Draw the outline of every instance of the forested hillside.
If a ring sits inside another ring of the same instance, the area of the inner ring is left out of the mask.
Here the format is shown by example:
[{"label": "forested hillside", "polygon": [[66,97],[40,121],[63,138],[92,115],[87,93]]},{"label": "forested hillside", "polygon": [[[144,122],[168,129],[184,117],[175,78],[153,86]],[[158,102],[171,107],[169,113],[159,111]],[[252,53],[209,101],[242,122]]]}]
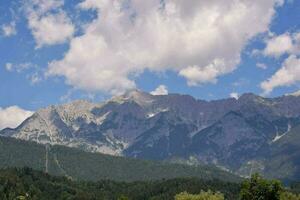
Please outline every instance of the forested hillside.
[{"label": "forested hillside", "polygon": [[146,161],[134,159],[105,155],[98,153],[89,153],[76,149],[60,146],[46,146],[30,142],[18,140],[11,138],[0,137],[0,168],[15,167],[28,167],[46,172],[53,175],[65,176],[75,180],[87,180],[96,181],[104,179],[123,181],[150,180],[166,179],[182,177],[196,177],[204,180],[219,179],[230,181],[239,181],[240,178],[232,174],[222,171],[214,166],[201,166],[195,167],[184,165],[161,163],[163,162]]},{"label": "forested hillside", "polygon": [[28,200],[61,200],[65,199],[72,200],[175,200],[192,200],[190,199],[201,200],[256,200],[260,199],[267,200],[300,200],[300,190],[299,183],[294,183],[288,188],[284,188],[280,182],[275,180],[266,180],[258,175],[253,175],[250,180],[245,180],[242,184],[238,183],[234,183],[217,180],[203,180],[195,178],[181,178],[166,180],[126,182],[117,182],[108,180],[104,180],[95,182],[73,181],[65,177],[58,177],[52,176],[43,172],[33,170],[29,168],[15,169],[12,168],[4,170],[0,170],[0,200],[13,200],[17,199]]},{"label": "forested hillside", "polygon": [[36,200],[56,199],[55,200],[65,199],[92,200],[90,199],[99,200],[106,199],[113,200],[122,199],[139,200],[146,199],[144,200],[156,199],[173,200],[176,194],[185,191],[192,193],[198,193],[202,190],[207,190],[220,191],[225,194],[226,198],[231,200],[237,197],[239,189],[239,184],[223,182],[218,180],[212,180],[206,181],[193,178],[166,180],[143,182],[136,182],[128,183],[105,180],[93,183],[91,182],[76,182],[60,177],[56,177],[37,171],[32,170],[28,168],[18,169],[0,170],[0,200],[16,199],[18,197],[25,199]]}]

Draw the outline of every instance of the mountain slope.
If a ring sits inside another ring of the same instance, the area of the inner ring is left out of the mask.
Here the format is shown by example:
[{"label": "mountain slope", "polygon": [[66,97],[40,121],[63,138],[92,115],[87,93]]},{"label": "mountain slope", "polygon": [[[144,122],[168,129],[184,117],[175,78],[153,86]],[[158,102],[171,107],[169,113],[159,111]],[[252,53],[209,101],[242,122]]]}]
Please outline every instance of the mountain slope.
[{"label": "mountain slope", "polygon": [[222,179],[228,181],[236,181],[241,180],[236,176],[220,170],[212,166],[201,166],[195,167],[183,165],[139,160],[127,158],[105,155],[97,153],[89,153],[77,149],[60,146],[41,145],[33,142],[29,142],[15,139],[12,138],[0,137],[0,168],[15,167],[30,167],[37,170],[42,170],[54,175],[59,175],[68,177],[72,179],[97,181],[102,179],[106,179],[122,181],[149,180],[176,178],[177,177],[197,177],[204,180],[215,179]]},{"label": "mountain slope", "polygon": [[288,174],[294,174],[293,179],[296,180],[300,180],[299,166],[300,166],[300,125],[297,125],[286,132],[280,135],[280,139],[277,140],[272,147],[272,153],[269,158],[265,160],[266,168],[267,169],[265,174],[269,177],[271,177],[275,175],[281,179],[285,179]]},{"label": "mountain slope", "polygon": [[[246,176],[257,170],[278,178],[276,173],[270,173],[266,160],[274,157],[275,152],[280,148],[277,144],[292,133],[289,131],[300,125],[300,96],[289,95],[276,98],[264,98],[250,93],[242,95],[238,100],[233,98],[211,101],[196,100],[192,96],[175,94],[154,96],[144,92],[134,90],[101,103],[90,103],[86,101],[77,101],[62,105],[52,106],[38,111],[15,129],[5,129],[1,131],[0,135],[13,137],[45,144],[58,144],[82,149],[91,152],[99,152],[107,154],[154,160],[169,160],[190,163],[199,163],[214,164],[239,174]],[[294,168],[284,175],[287,178],[292,178],[300,171],[294,161],[298,156],[292,158],[287,165]],[[299,144],[297,142],[292,150],[294,154],[298,155]],[[279,151],[278,156],[285,156],[284,151]],[[297,130],[293,135],[299,135]],[[287,145],[293,141],[287,141]]]}]

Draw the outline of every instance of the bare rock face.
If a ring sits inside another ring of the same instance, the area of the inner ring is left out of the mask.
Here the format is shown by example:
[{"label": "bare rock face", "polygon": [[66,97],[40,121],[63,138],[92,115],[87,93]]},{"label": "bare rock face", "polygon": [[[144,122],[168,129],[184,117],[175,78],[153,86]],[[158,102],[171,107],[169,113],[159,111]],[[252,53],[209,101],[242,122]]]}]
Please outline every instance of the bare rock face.
[{"label": "bare rock face", "polygon": [[[247,176],[254,169],[272,177],[276,175],[269,172],[272,167],[268,164],[272,161],[293,163],[289,167],[295,163],[295,158],[300,157],[300,143],[293,140],[299,138],[300,132],[300,96],[294,95],[289,95],[276,98],[264,98],[250,93],[242,95],[238,100],[233,98],[211,101],[196,100],[192,96],[175,94],[156,96],[137,90],[133,90],[102,103],[93,103],[86,101],[76,101],[71,103],[49,107],[39,110],[26,120],[17,129],[5,129],[1,131],[0,135],[13,137],[45,144],[57,144],[80,148],[86,151],[98,152],[115,155],[158,160],[167,160],[197,164],[206,163],[213,164]],[[293,157],[289,157],[288,151],[294,152]],[[293,169],[288,176],[299,171]],[[281,155],[285,156],[283,160]]]}]

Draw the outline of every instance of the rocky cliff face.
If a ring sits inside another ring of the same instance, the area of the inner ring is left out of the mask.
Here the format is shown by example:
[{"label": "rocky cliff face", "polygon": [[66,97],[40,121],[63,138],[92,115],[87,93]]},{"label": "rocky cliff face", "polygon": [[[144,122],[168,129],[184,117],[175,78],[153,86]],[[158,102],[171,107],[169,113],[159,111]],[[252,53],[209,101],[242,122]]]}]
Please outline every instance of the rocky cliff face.
[{"label": "rocky cliff face", "polygon": [[[159,96],[155,96],[135,90],[120,96],[114,97],[108,101],[98,104],[85,101],[76,101],[68,104],[53,106],[39,110],[15,129],[5,129],[0,132],[1,135],[42,143],[59,144],[83,149],[89,151],[147,159],[162,160],[191,163],[212,163],[240,174],[247,175],[254,170],[268,174],[270,159],[283,161],[280,156],[285,155],[285,162],[290,163],[290,175],[298,171],[293,168],[296,158],[300,157],[300,143],[293,140],[300,137],[298,130],[300,125],[300,97],[291,95],[277,98],[265,98],[251,94],[244,94],[237,100],[232,98],[206,102],[208,101],[197,100],[190,96],[174,94]],[[291,151],[296,154],[292,158],[286,151]]]}]

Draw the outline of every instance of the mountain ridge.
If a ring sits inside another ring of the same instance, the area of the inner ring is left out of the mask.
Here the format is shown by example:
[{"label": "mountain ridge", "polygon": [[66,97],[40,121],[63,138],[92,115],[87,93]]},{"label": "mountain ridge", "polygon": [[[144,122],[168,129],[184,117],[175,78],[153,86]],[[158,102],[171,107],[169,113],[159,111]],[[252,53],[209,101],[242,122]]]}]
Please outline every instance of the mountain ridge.
[{"label": "mountain ridge", "polygon": [[[86,101],[77,101],[62,105],[50,106],[44,109],[40,109],[15,129],[5,129],[1,131],[0,135],[14,137],[20,139],[33,141],[44,144],[58,144],[82,149],[86,151],[153,160],[186,160],[188,164],[190,159],[196,160],[200,163],[213,164],[247,177],[254,169],[266,175],[277,178],[275,173],[270,173],[267,166],[275,150],[280,149],[276,144],[282,141],[286,141],[292,130],[300,124],[300,97],[291,95],[272,98],[261,97],[252,93],[245,93],[237,99],[232,98],[208,101],[196,99],[188,95],[173,94],[156,96],[137,90],[133,90],[122,95],[114,97],[102,103],[93,103]],[[297,170],[291,170],[286,176],[292,178],[299,168],[292,164]],[[290,134],[294,137],[298,137],[298,134]],[[288,162],[293,163],[293,158]],[[285,155],[282,149],[281,155]]]}]

